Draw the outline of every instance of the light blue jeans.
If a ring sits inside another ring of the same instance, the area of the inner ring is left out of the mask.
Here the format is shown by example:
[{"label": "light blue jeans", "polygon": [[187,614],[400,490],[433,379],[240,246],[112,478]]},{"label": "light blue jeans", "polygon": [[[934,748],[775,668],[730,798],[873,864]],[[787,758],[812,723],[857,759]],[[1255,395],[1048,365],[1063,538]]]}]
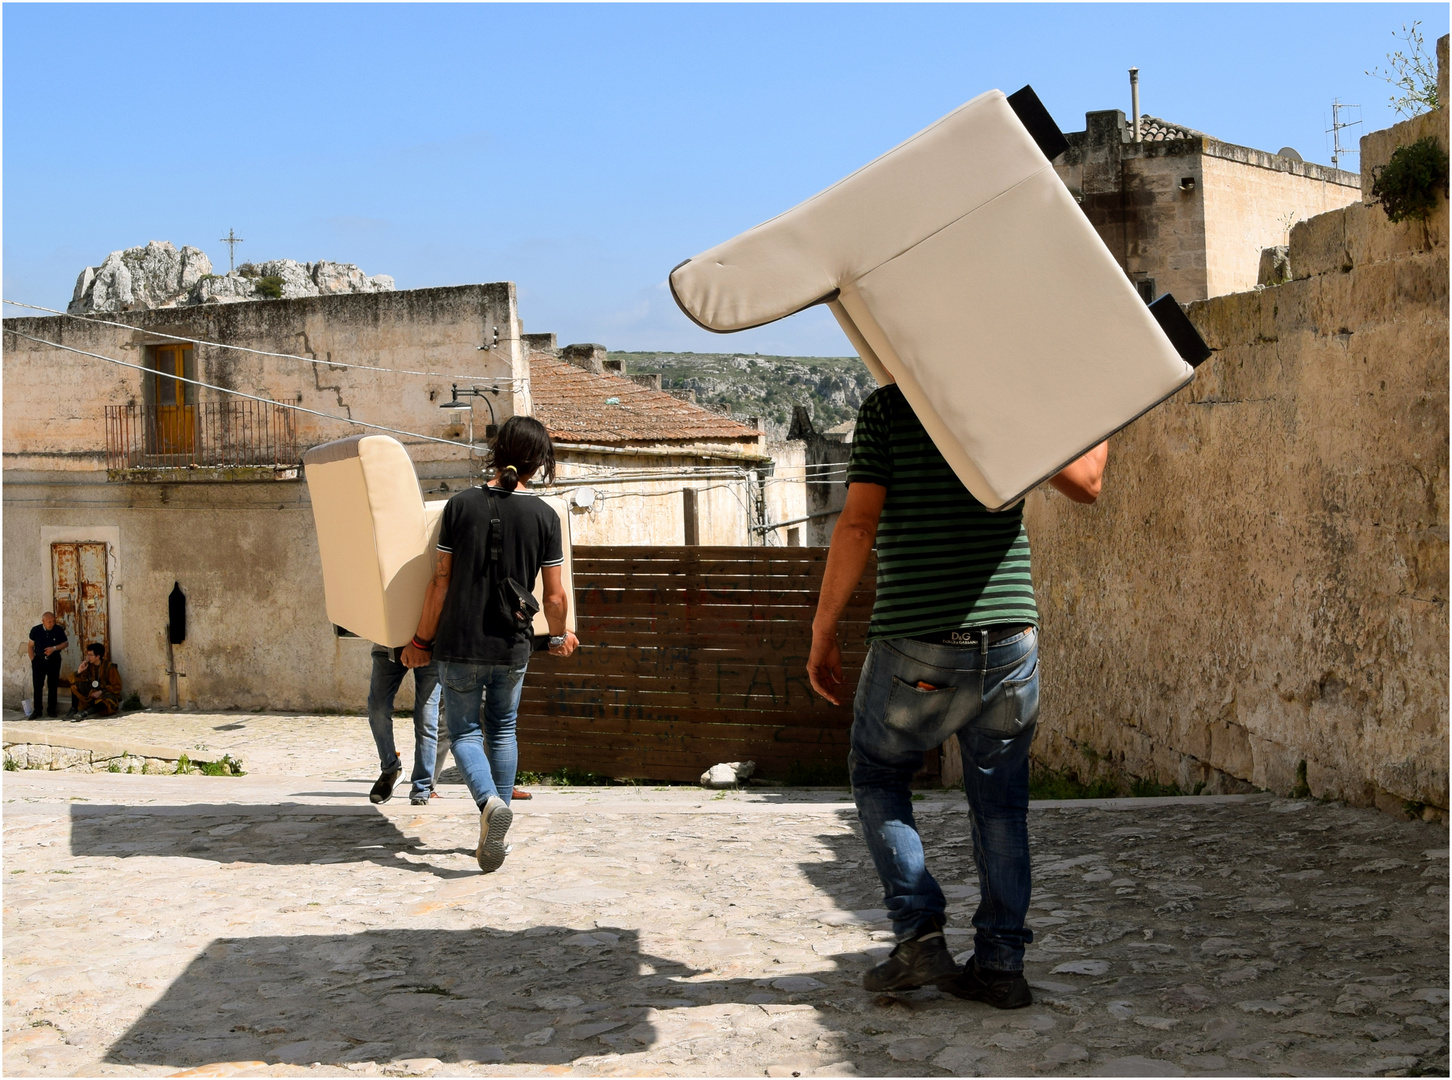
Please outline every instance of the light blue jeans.
[{"label": "light blue jeans", "polygon": [[[369,722],[380,759],[380,773],[402,769],[396,748],[393,727],[394,704],[397,692],[409,669],[398,661],[398,651],[374,644],[372,651],[372,669],[368,702]],[[440,693],[436,663],[415,668],[414,722],[415,738],[413,767],[411,774],[411,797],[427,796],[434,786]]]},{"label": "light blue jeans", "polygon": [[927,869],[921,840],[915,826],[909,781],[922,765],[924,753],[956,735],[960,745],[981,899],[974,917],[976,957],[981,968],[1019,972],[1032,932],[1024,926],[1031,889],[1027,825],[1029,753],[1038,714],[1037,631],[1032,629],[991,644],[963,648],[904,639],[878,640],[871,645],[855,698],[849,762],[854,796],[870,853],[884,887],[885,903],[899,940],[914,938],[931,919],[944,916],[946,905],[942,890]]},{"label": "light blue jeans", "polygon": [[516,720],[527,664],[518,666],[463,663],[439,660],[439,676],[443,689],[443,704],[453,755],[474,800],[481,810],[490,797],[497,795],[507,804],[511,801],[517,768]]}]

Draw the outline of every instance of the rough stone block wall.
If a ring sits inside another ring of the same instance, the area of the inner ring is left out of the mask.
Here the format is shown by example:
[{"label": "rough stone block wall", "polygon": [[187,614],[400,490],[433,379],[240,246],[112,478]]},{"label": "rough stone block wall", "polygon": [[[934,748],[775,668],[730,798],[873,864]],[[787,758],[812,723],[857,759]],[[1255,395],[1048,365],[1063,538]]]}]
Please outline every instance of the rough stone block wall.
[{"label": "rough stone block wall", "polygon": [[[1370,805],[1444,815],[1448,804],[1448,213],[1444,199],[1430,221],[1392,225],[1379,207],[1356,204],[1296,224],[1290,237],[1291,282],[1194,303],[1189,314],[1215,352],[1190,387],[1113,439],[1103,496],[1093,507],[1076,506],[1050,490],[1031,495],[1028,511],[1044,626],[1043,714],[1035,753],[1045,764],[1086,777],[1104,771],[1213,791],[1249,785]],[[1446,110],[1421,123],[1446,140]]]},{"label": "rough stone block wall", "polygon": [[1204,217],[1207,296],[1215,296],[1251,288],[1256,284],[1262,248],[1286,243],[1287,232],[1297,220],[1334,210],[1357,201],[1357,188],[1264,167],[1257,163],[1259,155],[1253,160],[1237,160],[1231,157],[1207,156],[1204,162],[1205,211]]}]

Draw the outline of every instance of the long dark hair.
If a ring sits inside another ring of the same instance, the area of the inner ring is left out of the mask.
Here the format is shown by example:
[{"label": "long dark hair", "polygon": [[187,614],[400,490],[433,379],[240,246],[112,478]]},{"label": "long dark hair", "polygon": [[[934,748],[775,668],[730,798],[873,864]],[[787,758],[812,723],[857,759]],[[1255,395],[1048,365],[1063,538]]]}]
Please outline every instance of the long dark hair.
[{"label": "long dark hair", "polygon": [[540,472],[547,483],[554,482],[555,462],[553,445],[545,426],[533,417],[516,415],[509,418],[501,425],[492,445],[490,465],[498,474],[499,485],[506,490],[515,490],[522,477]]}]

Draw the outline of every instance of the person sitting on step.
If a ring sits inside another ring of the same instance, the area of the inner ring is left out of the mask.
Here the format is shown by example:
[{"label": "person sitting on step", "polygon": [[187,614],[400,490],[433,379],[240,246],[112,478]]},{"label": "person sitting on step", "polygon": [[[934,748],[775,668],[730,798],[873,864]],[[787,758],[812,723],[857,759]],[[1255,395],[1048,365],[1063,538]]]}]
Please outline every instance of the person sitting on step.
[{"label": "person sitting on step", "polygon": [[92,643],[86,647],[82,664],[69,679],[73,701],[71,711],[66,719],[77,722],[89,718],[115,715],[120,709],[122,683],[118,668],[106,659],[106,646],[100,643]]}]

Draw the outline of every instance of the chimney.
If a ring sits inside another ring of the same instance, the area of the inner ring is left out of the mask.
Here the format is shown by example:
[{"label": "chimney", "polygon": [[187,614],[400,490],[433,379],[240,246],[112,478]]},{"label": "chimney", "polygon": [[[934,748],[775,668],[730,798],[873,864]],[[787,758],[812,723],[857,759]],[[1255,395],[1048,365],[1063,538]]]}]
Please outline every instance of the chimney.
[{"label": "chimney", "polygon": [[1138,67],[1130,67],[1129,72],[1131,89],[1132,107],[1132,141],[1137,144],[1141,142],[1141,126],[1140,113]]},{"label": "chimney", "polygon": [[566,345],[558,351],[560,359],[595,374],[603,374],[607,351],[604,345],[591,343]]},{"label": "chimney", "polygon": [[528,355],[543,355],[554,358],[558,358],[559,352],[555,333],[539,333],[537,334],[522,334],[521,339]]}]

